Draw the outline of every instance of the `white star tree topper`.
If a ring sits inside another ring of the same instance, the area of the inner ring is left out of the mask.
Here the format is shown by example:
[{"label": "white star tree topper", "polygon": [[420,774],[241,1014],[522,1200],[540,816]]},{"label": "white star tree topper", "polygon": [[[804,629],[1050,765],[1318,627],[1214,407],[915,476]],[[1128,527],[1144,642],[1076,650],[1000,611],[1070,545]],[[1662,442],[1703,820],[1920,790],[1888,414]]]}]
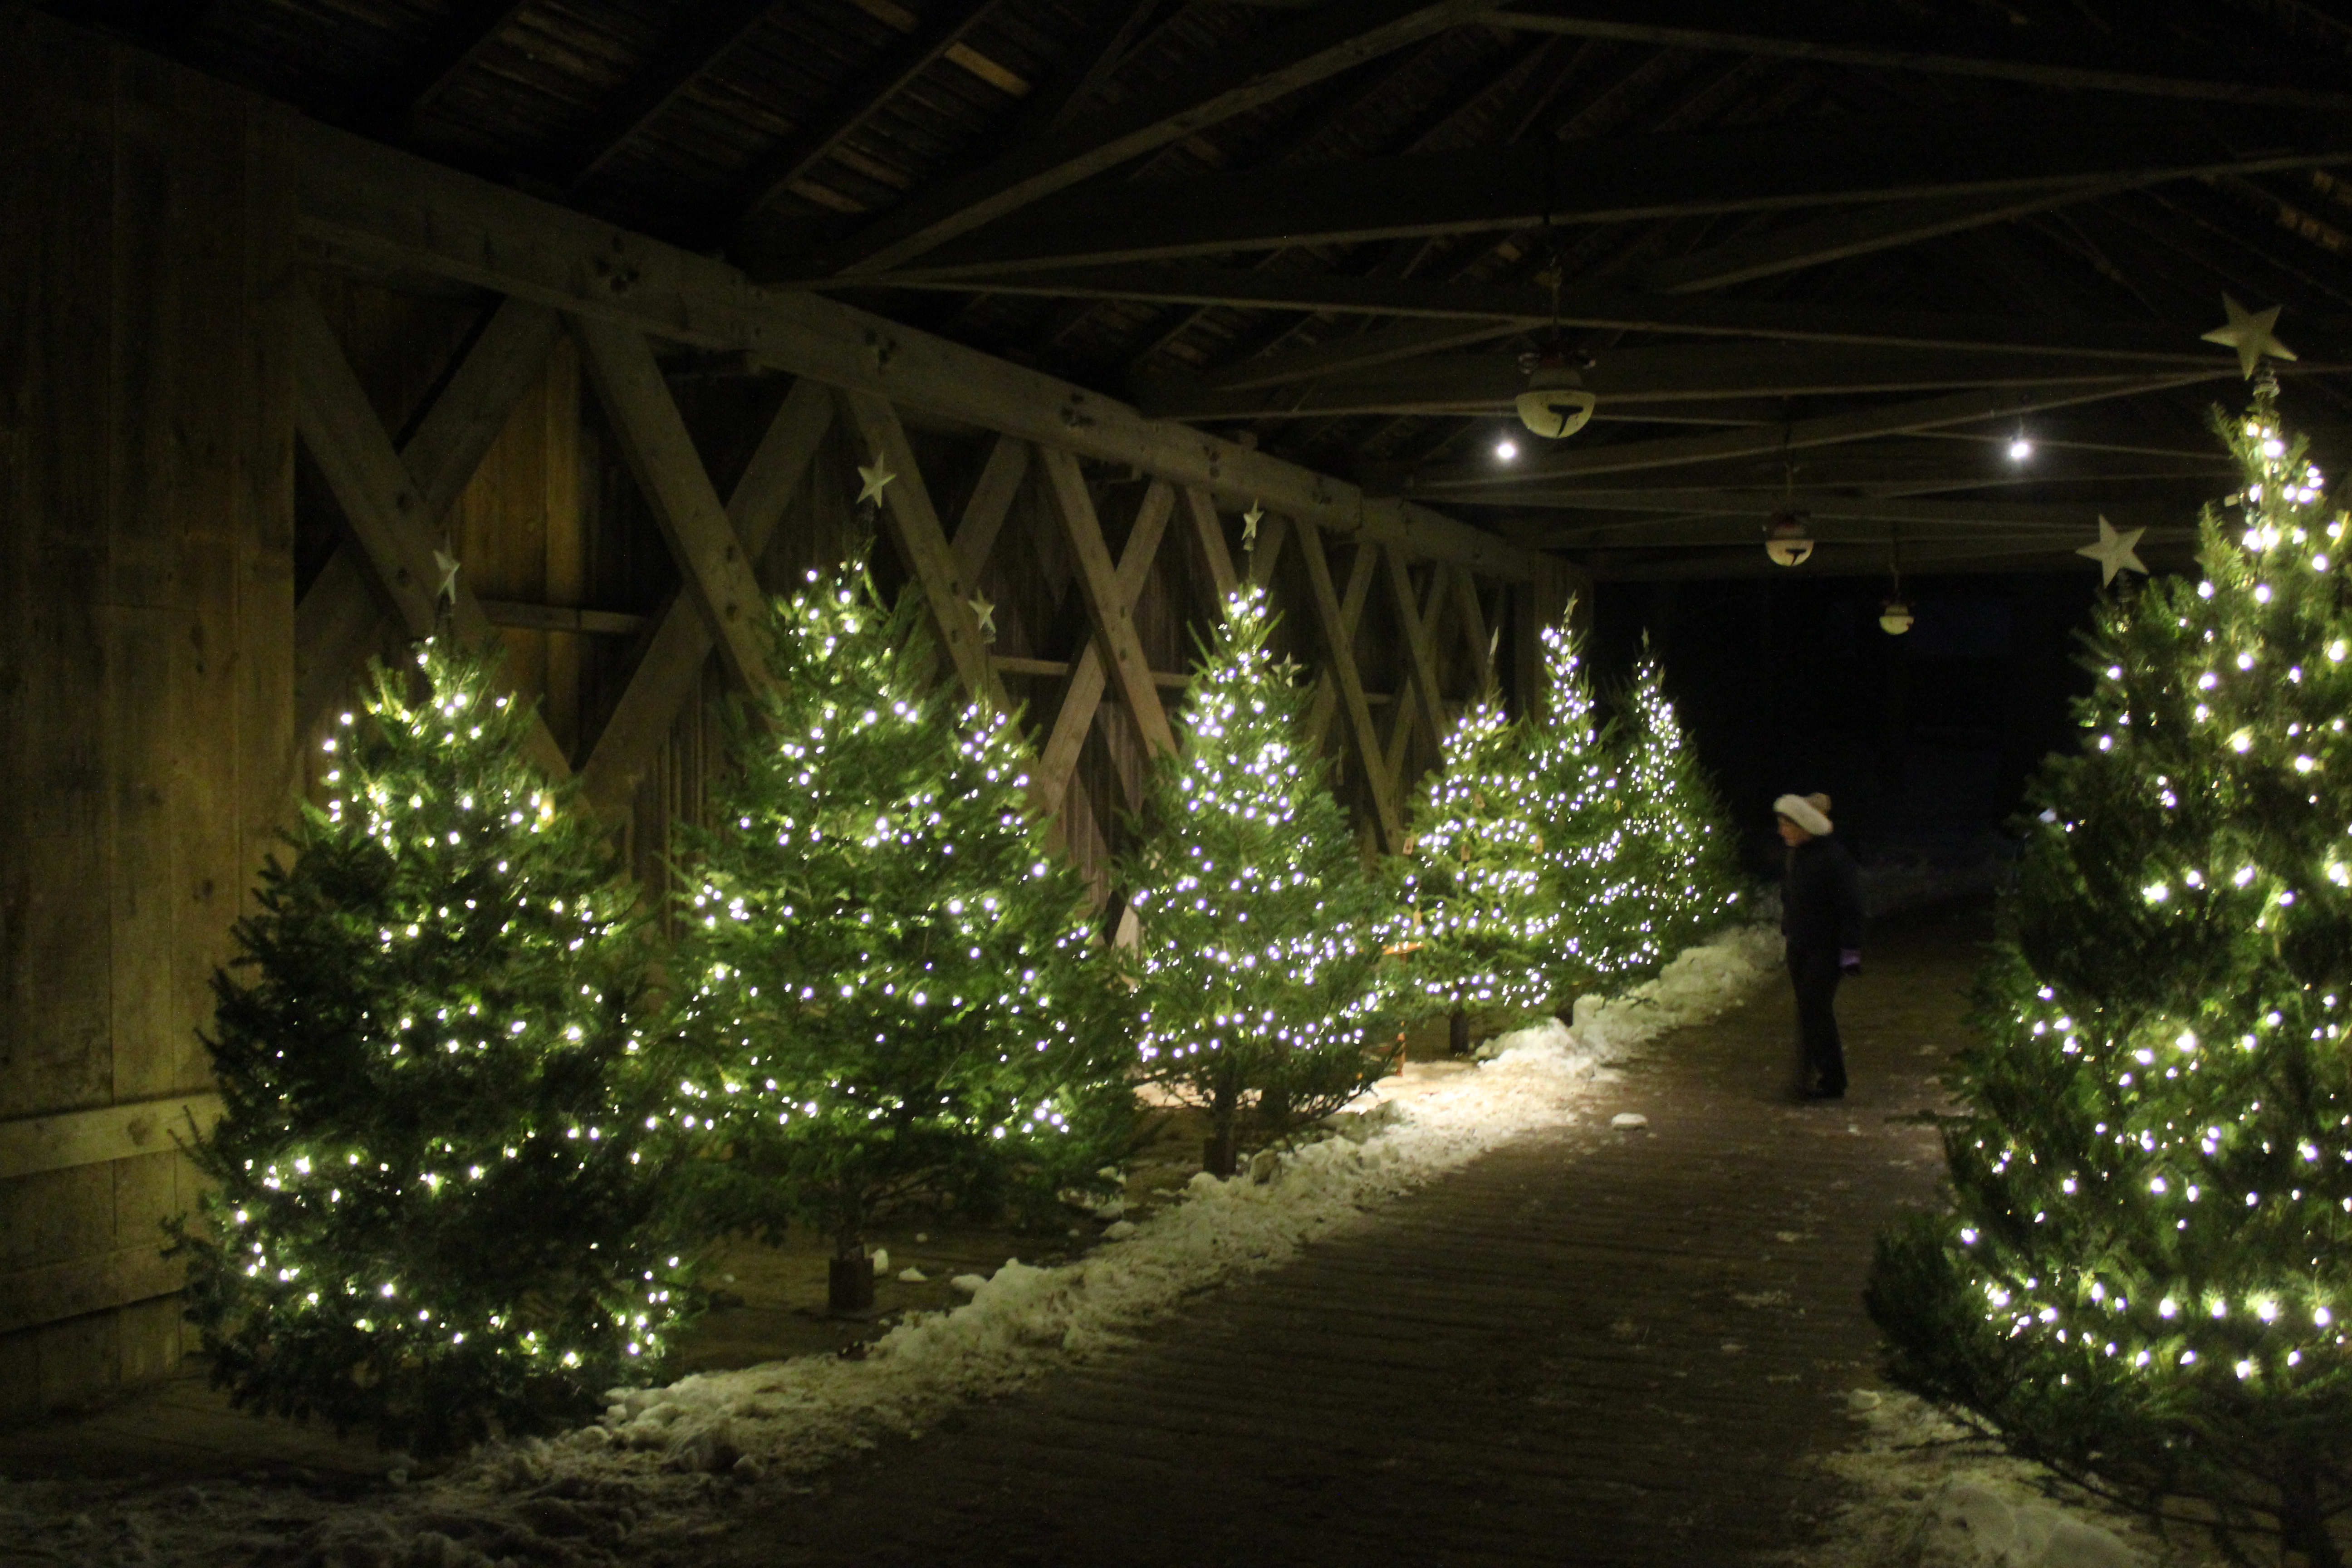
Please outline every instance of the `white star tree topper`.
[{"label": "white star tree topper", "polygon": [[1265,515],[1261,507],[1254,500],[1251,508],[1243,513],[1243,541],[1244,551],[1254,551],[1259,526]]},{"label": "white star tree topper", "polygon": [[439,574],[436,599],[454,603],[457,595],[457,582],[460,567],[460,562],[444,549],[437,548],[433,552],[436,567]]},{"label": "white star tree topper", "polygon": [[2263,356],[2291,362],[2298,357],[2274,336],[2273,330],[2282,310],[2277,305],[2260,311],[2249,312],[2232,297],[2224,293],[2223,300],[2227,321],[2225,325],[2201,335],[2201,340],[2231,347],[2237,353],[2244,377],[2252,379]]},{"label": "white star tree topper", "polygon": [[983,595],[976,593],[967,603],[973,613],[982,641],[992,644],[997,635],[993,616],[995,605]]},{"label": "white star tree topper", "polygon": [[2145,532],[2144,527],[2119,531],[2103,515],[2098,518],[2099,538],[2096,543],[2077,548],[2075,553],[2098,562],[2102,570],[2102,587],[2111,584],[2118,571],[2127,568],[2146,575],[2147,569],[2136,553],[2136,544]]},{"label": "white star tree topper", "polygon": [[863,485],[856,500],[861,504],[870,501],[878,503],[885,488],[898,477],[889,468],[886,458],[878,457],[871,466],[859,466],[857,470]]}]

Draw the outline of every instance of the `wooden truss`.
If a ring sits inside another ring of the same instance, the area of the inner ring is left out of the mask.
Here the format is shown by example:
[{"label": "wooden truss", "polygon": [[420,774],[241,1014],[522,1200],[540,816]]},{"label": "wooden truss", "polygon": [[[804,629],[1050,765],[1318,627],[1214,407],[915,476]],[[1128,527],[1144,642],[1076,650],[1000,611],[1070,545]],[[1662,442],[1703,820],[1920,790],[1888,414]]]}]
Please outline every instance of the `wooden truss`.
[{"label": "wooden truss", "polygon": [[[1151,668],[1135,619],[1180,510],[1214,594],[1304,579],[1300,624],[1315,633],[1314,743],[1342,716],[1346,771],[1360,777],[1372,830],[1383,848],[1402,846],[1408,760],[1433,755],[1461,697],[1445,687],[1448,626],[1460,630],[1469,685],[1495,678],[1480,577],[1498,591],[1546,569],[1522,549],[1402,502],[1370,502],[1345,486],[824,301],[735,292],[735,305],[769,313],[715,332],[708,313],[669,316],[679,277],[709,272],[699,258],[661,257],[669,281],[638,298],[626,247],[604,247],[562,269],[571,278],[604,275],[608,286],[550,299],[543,266],[500,238],[535,205],[446,174],[404,167],[486,226],[457,265],[441,244],[414,245],[389,212],[365,247],[414,268],[500,287],[505,293],[404,447],[383,428],[315,300],[298,300],[300,434],[343,512],[349,539],[301,604],[303,721],[314,723],[382,633],[382,610],[415,637],[447,621],[460,637],[480,641],[494,624],[459,572],[446,612],[434,557],[443,521],[564,331],[572,336],[618,445],[680,576],[677,592],[639,625],[637,666],[584,757],[566,757],[541,723],[534,751],[552,773],[577,772],[590,809],[616,826],[700,683],[710,655],[739,690],[768,680],[757,624],[764,592],[754,568],[831,432],[893,477],[879,494],[879,519],[956,682],[973,698],[1003,706],[1003,672],[1058,675],[1058,696],[1034,726],[1032,799],[1072,842],[1104,842],[1078,760],[1113,706],[1153,756],[1181,743],[1160,691],[1184,677]],[[1025,485],[1067,562],[1085,634],[1066,663],[993,654],[973,596]],[[734,351],[795,375],[740,479],[723,500],[697,451],[655,352],[658,340],[708,349],[733,340]],[[903,399],[996,431],[950,533],[905,425]],[[1086,467],[1110,459],[1148,480],[1120,549],[1111,550]],[[1358,648],[1382,582],[1384,637],[1400,676],[1394,694],[1369,691]],[[1238,571],[1219,506],[1239,510],[1239,493],[1268,498]],[[556,626],[557,610],[500,605],[501,623]],[[348,214],[325,226],[342,252],[357,244]],[[835,348],[846,329],[862,343],[845,364]],[[1344,584],[1333,580],[1332,547],[1347,551]],[[538,230],[530,247],[561,246],[562,234]]]}]

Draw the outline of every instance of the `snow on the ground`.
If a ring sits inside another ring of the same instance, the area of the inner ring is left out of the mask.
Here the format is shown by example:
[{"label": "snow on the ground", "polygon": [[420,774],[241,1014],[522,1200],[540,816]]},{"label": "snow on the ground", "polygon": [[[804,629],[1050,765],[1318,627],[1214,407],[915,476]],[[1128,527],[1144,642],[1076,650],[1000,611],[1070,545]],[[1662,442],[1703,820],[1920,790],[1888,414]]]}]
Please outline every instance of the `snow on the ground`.
[{"label": "snow on the ground", "polygon": [[2217,1568],[2220,1562],[2183,1537],[2162,1538],[2144,1521],[2070,1489],[2059,1489],[2033,1466],[2001,1452],[1908,1394],[1858,1388],[1847,1397],[1860,1433],[1855,1444],[1820,1461],[1822,1469],[1843,1483],[1852,1498],[1816,1546],[1768,1559],[1785,1568]]},{"label": "snow on the ground", "polygon": [[[1089,1257],[1050,1268],[1009,1260],[987,1278],[958,1279],[971,1299],[952,1310],[911,1315],[874,1343],[863,1360],[807,1357],[615,1393],[603,1421],[553,1440],[491,1446],[445,1475],[340,1503],[302,1489],[240,1484],[163,1490],[131,1484],[0,1483],[0,1538],[31,1563],[320,1564],[320,1568],[484,1568],[513,1561],[571,1566],[694,1559],[697,1532],[720,1528],[699,1500],[740,1485],[778,1488],[882,1443],[914,1438],[965,1402],[1007,1391],[1070,1358],[1112,1347],[1197,1293],[1281,1265],[1311,1241],[1363,1221],[1367,1212],[1524,1133],[1572,1122],[1618,1075],[1610,1065],[1664,1031],[1712,1019],[1746,997],[1780,965],[1779,934],[1759,924],[1683,952],[1658,977],[1617,997],[1580,999],[1569,1026],[1552,1019],[1491,1042],[1475,1070],[1408,1072],[1385,1081],[1322,1141],[1261,1155],[1231,1181],[1199,1174],[1179,1201],[1146,1216],[1119,1219]],[[2136,1559],[2018,1554],[1999,1557],[1820,1555],[1822,1568],[1915,1561],[1922,1568],[2109,1568]],[[1878,1514],[1857,1509],[1839,1542],[1879,1541],[1925,1517],[1905,1481]],[[2019,1519],[2003,1540],[2057,1540],[2012,1494],[2000,1494]],[[1957,1500],[1950,1507],[1992,1517],[1992,1505]]]}]

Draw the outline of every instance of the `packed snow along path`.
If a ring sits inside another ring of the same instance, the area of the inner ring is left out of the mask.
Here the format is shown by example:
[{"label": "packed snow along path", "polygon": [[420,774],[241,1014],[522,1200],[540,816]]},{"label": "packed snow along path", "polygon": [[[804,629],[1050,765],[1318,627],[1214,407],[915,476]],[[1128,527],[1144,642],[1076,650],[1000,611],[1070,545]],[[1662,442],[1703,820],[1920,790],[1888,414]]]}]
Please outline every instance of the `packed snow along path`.
[{"label": "packed snow along path", "polygon": [[558,1440],[494,1450],[433,1481],[338,1500],[283,1486],[0,1483],[0,1533],[30,1562],[249,1563],[475,1568],[495,1563],[1716,1563],[1793,1548],[1792,1563],[2129,1563],[2044,1552],[2055,1534],[2008,1475],[1957,1493],[1947,1464],[1924,1489],[1916,1457],[1880,1430],[1902,1406],[1868,1392],[1873,1340],[1856,1300],[1872,1234],[1898,1204],[1928,1196],[1938,1163],[1927,1133],[1887,1118],[1927,1102],[1973,952],[1933,921],[1874,951],[1873,973],[1844,998],[1858,1088],[1845,1106],[1796,1106],[1775,935],[1748,929],[1684,954],[1657,983],[1511,1038],[1476,1070],[1407,1074],[1328,1141],[1262,1160],[1231,1183],[1198,1177],[1185,1198],[1079,1262],[1048,1269],[1007,1261],[958,1310],[902,1322],[860,1363],[810,1357],[617,1394],[603,1423]]}]

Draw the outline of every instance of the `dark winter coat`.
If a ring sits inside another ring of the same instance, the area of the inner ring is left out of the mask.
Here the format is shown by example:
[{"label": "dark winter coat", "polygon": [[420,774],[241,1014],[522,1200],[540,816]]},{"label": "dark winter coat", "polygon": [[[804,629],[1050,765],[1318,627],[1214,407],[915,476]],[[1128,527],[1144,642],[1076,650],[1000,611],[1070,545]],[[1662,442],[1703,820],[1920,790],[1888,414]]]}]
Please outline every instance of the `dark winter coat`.
[{"label": "dark winter coat", "polygon": [[1784,875],[1781,928],[1791,950],[1811,949],[1859,950],[1863,943],[1864,912],[1857,872],[1853,859],[1834,837],[1816,837],[1789,850]]}]

